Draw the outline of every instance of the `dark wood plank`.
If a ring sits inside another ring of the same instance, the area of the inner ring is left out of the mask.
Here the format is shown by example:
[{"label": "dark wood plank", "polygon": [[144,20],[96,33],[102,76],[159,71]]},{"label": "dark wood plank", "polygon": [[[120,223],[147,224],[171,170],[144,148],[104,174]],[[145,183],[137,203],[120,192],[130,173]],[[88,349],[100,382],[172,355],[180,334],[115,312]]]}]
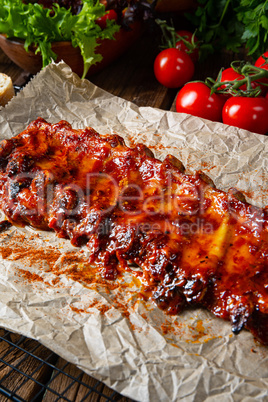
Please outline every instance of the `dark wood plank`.
[{"label": "dark wood plank", "polygon": [[[117,96],[133,102],[139,106],[148,106],[169,110],[173,101],[177,90],[168,89],[159,84],[154,76],[153,69],[153,62],[158,50],[158,41],[152,41],[151,37],[146,36],[135,44],[122,56],[110,66],[97,74],[88,78],[88,79],[101,88]],[[8,59],[0,48],[0,72],[5,73],[11,77],[14,85],[22,86],[28,79],[29,73],[23,71]]]},{"label": "dark wood plank", "polygon": [[21,86],[27,81],[30,74],[24,71],[13,63],[3,52],[0,48],[0,72],[9,75],[12,79],[14,85]]},{"label": "dark wood plank", "polygon": [[154,75],[153,68],[154,60],[158,51],[159,42],[154,36],[145,35],[123,55],[108,68],[89,78],[94,84],[117,96],[130,101],[140,106],[150,106],[168,110],[171,107],[176,91],[165,87],[158,83]]},{"label": "dark wood plank", "polygon": [[[116,393],[111,389],[106,386],[104,386],[103,390],[103,394],[108,397],[115,401],[126,402],[130,402],[131,400],[127,398],[120,395],[121,394]],[[107,400],[108,399],[102,396],[99,400],[99,402],[106,402]]]},{"label": "dark wood plank", "polygon": [[[70,364],[63,359],[59,358],[56,365],[57,369],[64,371],[64,374],[57,370],[53,371],[49,385],[48,385],[50,390],[45,393],[43,400],[45,402],[52,402],[57,400],[59,394],[64,396],[73,401],[75,401],[76,395],[79,387],[79,383],[74,381],[71,377],[77,378],[81,380],[82,373],[75,365]],[[69,375],[72,377],[67,376]]]},{"label": "dark wood plank", "polygon": [[[52,370],[49,366],[40,362],[36,357],[52,363],[56,356],[49,350],[41,345],[37,342],[14,334],[7,338],[7,341],[0,341],[0,357],[1,361],[0,366],[0,382],[1,386],[18,396],[27,401],[32,399],[42,388],[38,383],[44,384],[50,377]],[[9,400],[8,398],[2,397],[0,402]],[[7,342],[9,341],[14,342],[15,346]],[[16,345],[19,345],[23,350],[18,349]],[[33,353],[34,356],[29,355],[27,352]],[[32,379],[27,378],[31,375]]]},{"label": "dark wood plank", "polygon": [[82,382],[86,384],[93,389],[90,393],[88,388],[82,385],[78,388],[77,396],[76,397],[75,402],[87,401],[94,402],[99,402],[100,398],[100,397],[99,393],[103,393],[105,388],[104,384],[98,381],[92,377],[84,373],[82,378]]},{"label": "dark wood plank", "polygon": [[[46,392],[43,398],[42,402],[57,402],[59,394],[69,399],[74,402],[80,402],[84,400],[92,402],[103,402],[107,400],[103,395],[111,397],[115,400],[119,400],[123,402],[131,402],[128,398],[123,397],[94,378],[84,373],[74,365],[69,363],[60,357],[56,365],[57,370],[54,371],[51,377],[51,380],[48,386],[50,388]],[[75,381],[76,378],[79,381]]]}]

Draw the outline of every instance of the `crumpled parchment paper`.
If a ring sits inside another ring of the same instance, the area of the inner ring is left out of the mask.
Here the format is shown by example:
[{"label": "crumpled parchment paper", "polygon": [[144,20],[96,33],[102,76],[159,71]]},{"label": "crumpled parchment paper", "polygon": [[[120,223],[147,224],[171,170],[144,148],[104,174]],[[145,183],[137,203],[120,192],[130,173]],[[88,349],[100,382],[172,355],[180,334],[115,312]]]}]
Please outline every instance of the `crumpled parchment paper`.
[{"label": "crumpled parchment paper", "polygon": [[[129,274],[112,285],[90,278],[85,282],[74,279],[72,268],[85,269],[86,250],[81,258],[81,250],[71,246],[68,240],[58,239],[54,234],[34,230],[30,228],[20,229],[13,227],[0,235],[0,250],[13,248],[0,262],[0,326],[38,340],[64,358],[122,394],[138,401],[241,401],[263,401],[268,395],[268,348],[257,344],[249,332],[243,331],[237,336],[232,335],[230,324],[214,317],[210,313],[199,310],[187,311],[175,317],[168,316],[151,303],[139,298],[139,283]],[[18,134],[29,122],[40,116],[53,123],[65,118],[76,128],[91,126],[101,133],[116,133],[124,137],[128,145],[134,142],[142,142],[151,148],[157,157],[162,158],[170,152],[183,162],[189,172],[201,169],[213,179],[217,187],[226,190],[233,186],[243,191],[251,203],[261,206],[268,204],[267,180],[267,165],[268,137],[186,115],[136,105],[107,93],[86,80],[82,81],[73,73],[67,65],[62,62],[45,67],[5,108],[0,109],[0,139]],[[54,269],[46,258],[36,261],[27,250],[54,255]],[[29,274],[37,276],[39,280],[29,280]]]}]

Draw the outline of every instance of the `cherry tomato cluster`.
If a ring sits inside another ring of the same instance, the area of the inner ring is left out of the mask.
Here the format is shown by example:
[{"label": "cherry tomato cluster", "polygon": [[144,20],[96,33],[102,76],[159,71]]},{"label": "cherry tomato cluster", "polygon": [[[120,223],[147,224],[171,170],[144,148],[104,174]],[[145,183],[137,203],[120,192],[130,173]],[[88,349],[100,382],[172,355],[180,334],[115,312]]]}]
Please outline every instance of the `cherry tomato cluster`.
[{"label": "cherry tomato cluster", "polygon": [[235,67],[235,62],[228,68],[220,72],[216,81],[209,79],[204,82],[189,82],[193,76],[195,68],[195,63],[199,57],[198,41],[194,34],[188,31],[175,31],[174,27],[161,20],[156,20],[162,31],[164,49],[156,57],[154,63],[154,73],[157,80],[163,85],[169,88],[181,88],[176,99],[176,112],[182,112],[245,129],[262,134],[268,134],[268,52],[264,53],[256,62],[254,66],[241,62]]},{"label": "cherry tomato cluster", "polygon": [[182,112],[208,119],[213,121],[217,121],[261,134],[268,134],[268,51],[252,65],[248,63],[240,63],[240,69],[233,66],[221,71],[216,81],[209,79],[204,82],[187,82],[178,93],[176,100],[176,108],[177,112]]},{"label": "cherry tomato cluster", "polygon": [[192,79],[194,73],[195,67],[194,63],[198,60],[199,54],[198,45],[198,41],[194,34],[188,31],[182,30],[177,31],[172,27],[167,25],[165,21],[157,20],[158,23],[162,30],[165,46],[164,44],[165,49],[161,51],[156,57],[154,63],[154,73],[156,78],[160,83],[168,88],[178,88],[183,86],[187,82]]}]

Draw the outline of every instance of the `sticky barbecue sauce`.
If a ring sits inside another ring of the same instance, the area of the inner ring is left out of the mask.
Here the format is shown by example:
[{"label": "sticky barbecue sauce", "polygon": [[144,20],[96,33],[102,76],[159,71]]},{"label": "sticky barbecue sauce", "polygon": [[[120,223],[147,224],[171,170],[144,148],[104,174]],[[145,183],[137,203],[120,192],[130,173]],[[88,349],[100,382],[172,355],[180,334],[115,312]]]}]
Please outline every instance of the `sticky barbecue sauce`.
[{"label": "sticky barbecue sauce", "polygon": [[[23,132],[6,144],[2,143],[0,158],[4,167],[0,169],[1,208],[11,222],[29,224],[38,228],[54,230],[59,237],[68,238],[75,247],[85,243],[89,251],[89,262],[99,266],[103,277],[112,282],[122,270],[130,269],[132,263],[142,268],[138,275],[157,305],[171,314],[176,314],[187,306],[204,306],[217,316],[231,321],[234,334],[246,327],[264,344],[268,344],[268,279],[267,262],[268,254],[267,215],[262,209],[254,207],[242,200],[232,190],[228,193],[216,189],[211,181],[200,172],[192,175],[186,174],[180,161],[169,155],[163,162],[155,158],[150,150],[140,144],[129,149],[119,136],[101,136],[94,129],[75,130],[65,121],[52,125],[38,118]],[[21,180],[27,176],[27,184],[21,186]]]}]

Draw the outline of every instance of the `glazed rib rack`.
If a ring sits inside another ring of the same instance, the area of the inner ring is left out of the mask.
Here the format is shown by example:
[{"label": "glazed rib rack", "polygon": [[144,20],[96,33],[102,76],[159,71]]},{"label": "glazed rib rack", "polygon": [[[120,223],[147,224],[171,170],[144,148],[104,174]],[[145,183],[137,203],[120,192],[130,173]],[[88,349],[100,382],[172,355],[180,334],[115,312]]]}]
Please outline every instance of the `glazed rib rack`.
[{"label": "glazed rib rack", "polygon": [[216,189],[211,180],[201,172],[191,175],[185,173],[182,163],[170,154],[162,161],[156,159],[148,148],[141,144],[129,148],[118,135],[100,135],[92,128],[74,130],[65,120],[53,125],[39,117],[17,136],[2,142],[0,154],[0,206],[9,221],[15,225],[27,225],[46,230],[54,230],[59,237],[68,238],[74,246],[86,244],[90,253],[90,262],[99,265],[101,273],[107,280],[113,280],[132,264],[141,267],[140,277],[144,286],[159,307],[171,314],[177,314],[188,306],[202,306],[217,316],[231,321],[233,332],[237,333],[243,328],[249,329],[259,341],[268,345],[268,274],[267,265],[268,247],[266,210],[250,205],[239,192],[232,189],[228,192]]}]

